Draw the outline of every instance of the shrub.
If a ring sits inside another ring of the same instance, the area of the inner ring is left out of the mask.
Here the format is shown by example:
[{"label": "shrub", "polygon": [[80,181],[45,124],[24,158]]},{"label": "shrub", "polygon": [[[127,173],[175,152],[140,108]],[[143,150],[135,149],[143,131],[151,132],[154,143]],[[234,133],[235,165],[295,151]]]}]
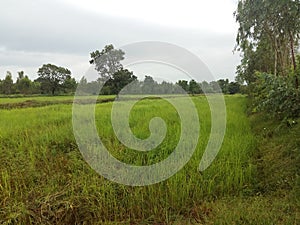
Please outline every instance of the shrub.
[{"label": "shrub", "polygon": [[253,94],[254,100],[254,106],[255,110],[260,111],[264,111],[268,113],[272,116],[282,120],[285,119],[291,119],[296,118],[300,116],[300,105],[299,90],[295,86],[295,76],[292,75],[288,76],[276,76],[264,73],[257,73],[257,79]]}]

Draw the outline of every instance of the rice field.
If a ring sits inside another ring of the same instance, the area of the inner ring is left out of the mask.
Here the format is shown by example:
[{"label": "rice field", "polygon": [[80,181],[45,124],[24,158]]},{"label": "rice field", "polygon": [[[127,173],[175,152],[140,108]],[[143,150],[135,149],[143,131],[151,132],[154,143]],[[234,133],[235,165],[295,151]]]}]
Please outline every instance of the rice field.
[{"label": "rice field", "polygon": [[[251,129],[250,121],[246,114],[246,97],[237,95],[225,97],[227,113],[227,124],[225,138],[218,156],[207,170],[199,172],[198,168],[200,160],[207,144],[211,126],[210,112],[207,100],[204,96],[196,96],[192,97],[199,115],[200,129],[200,135],[196,150],[191,159],[182,170],[167,180],[153,185],[138,187],[127,186],[110,181],[95,172],[84,160],[78,148],[74,137],[72,125],[72,105],[60,103],[38,107],[31,107],[7,109],[0,109],[0,224],[190,224],[202,224],[210,213],[211,209],[204,206],[220,199],[233,198],[241,198],[245,196],[255,195],[255,187],[257,180],[257,167],[254,163],[252,157],[257,146],[257,140]],[[179,139],[180,133],[180,123],[178,115],[172,106],[166,101],[162,99],[145,99],[136,104],[132,111],[129,122],[133,132],[136,136],[143,139],[149,136],[149,122],[155,115],[164,119],[168,128],[164,141],[156,148],[149,152],[136,152],[121,144],[114,133],[110,118],[112,107],[112,102],[97,104],[95,116],[98,134],[110,153],[121,161],[135,165],[148,165],[161,161],[171,154]],[[49,98],[42,98],[33,100],[42,101]],[[6,104],[10,101],[5,99]]]}]

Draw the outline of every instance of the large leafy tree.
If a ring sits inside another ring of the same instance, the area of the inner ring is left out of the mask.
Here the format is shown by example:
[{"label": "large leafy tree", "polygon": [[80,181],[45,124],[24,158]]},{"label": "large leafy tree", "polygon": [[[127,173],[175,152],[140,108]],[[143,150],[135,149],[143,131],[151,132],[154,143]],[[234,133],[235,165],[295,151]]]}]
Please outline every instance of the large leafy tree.
[{"label": "large leafy tree", "polygon": [[259,42],[255,48],[251,43],[250,45],[247,41],[243,49],[243,57],[239,66],[237,66],[237,77],[236,79],[241,83],[245,82],[248,84],[250,84],[256,81],[256,79],[255,72],[258,71],[267,73],[271,73],[270,74],[274,72],[274,52],[271,47],[271,46],[266,38],[261,38]]},{"label": "large leafy tree", "polygon": [[115,49],[113,45],[106,45],[102,51],[97,50],[91,53],[90,54],[91,58],[90,63],[95,65],[95,69],[98,71],[101,80],[105,81],[112,77],[114,74],[123,68],[121,62],[124,58],[125,53],[121,50],[119,49]]},{"label": "large leafy tree", "polygon": [[[253,75],[255,71],[268,72],[271,70],[274,75],[287,75],[291,67],[296,70],[295,50],[299,41],[300,25],[300,0],[239,0],[238,7],[234,14],[239,26],[237,38],[237,49],[243,51],[243,57],[241,65],[238,68],[238,75],[242,77],[248,83],[255,81],[255,77]],[[297,76],[296,78],[296,86],[298,86]]]},{"label": "large leafy tree", "polygon": [[38,71],[38,76],[39,76],[37,80],[41,83],[41,87],[45,92],[49,92],[53,95],[61,88],[66,80],[66,79],[70,78],[71,72],[71,71],[66,68],[57,66],[52,64],[44,64]]},{"label": "large leafy tree", "polygon": [[106,45],[101,51],[97,50],[91,53],[90,54],[91,58],[90,63],[94,65],[100,76],[95,84],[98,84],[102,82],[106,82],[102,90],[102,93],[109,94],[118,94],[125,86],[134,81],[138,79],[133,73],[128,70],[123,68],[121,62],[124,58],[125,53],[120,49],[115,49],[113,45]]}]

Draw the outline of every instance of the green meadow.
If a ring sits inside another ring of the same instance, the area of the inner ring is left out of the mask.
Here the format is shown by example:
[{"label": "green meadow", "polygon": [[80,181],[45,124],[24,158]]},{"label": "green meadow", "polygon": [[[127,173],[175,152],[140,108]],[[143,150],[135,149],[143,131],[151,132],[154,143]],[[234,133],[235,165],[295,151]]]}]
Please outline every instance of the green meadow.
[{"label": "green meadow", "polygon": [[[0,96],[0,109],[7,109],[22,108],[35,107],[39,107],[51,105],[64,104],[72,104],[74,99],[74,96],[41,96],[43,95],[37,96],[25,97],[14,95],[13,95],[9,97],[5,96]],[[112,101],[115,99],[115,95],[105,95],[97,97],[97,102],[99,103],[108,101]],[[81,96],[77,98],[80,99],[89,99],[89,97],[85,96]]]},{"label": "green meadow", "polygon": [[[226,133],[219,153],[209,168],[202,172],[197,169],[209,138],[211,126],[210,109],[205,96],[193,96],[192,99],[199,113],[200,133],[197,148],[191,159],[182,170],[163,182],[143,187],[133,187],[111,182],[95,172],[84,160],[78,148],[73,134],[72,121],[72,97],[63,97],[0,98],[0,106],[6,104],[0,111],[0,224],[296,224],[300,224],[299,197],[300,193],[299,164],[300,128],[298,124],[291,128],[269,120],[262,115],[247,115],[247,97],[239,95],[225,96],[227,115]],[[175,148],[180,136],[180,120],[173,106],[163,99],[145,99],[137,103],[132,110],[129,123],[134,134],[140,138],[147,138],[150,134],[148,126],[152,117],[161,117],[165,121],[168,128],[165,139],[158,147],[147,153],[136,152],[120,143],[114,133],[110,118],[112,106],[112,102],[103,102],[96,105],[96,123],[99,136],[111,154],[121,161],[135,165],[149,165],[167,158]],[[24,101],[46,102],[48,104],[24,105],[20,107],[16,104]],[[294,141],[290,142],[291,134]]]}]

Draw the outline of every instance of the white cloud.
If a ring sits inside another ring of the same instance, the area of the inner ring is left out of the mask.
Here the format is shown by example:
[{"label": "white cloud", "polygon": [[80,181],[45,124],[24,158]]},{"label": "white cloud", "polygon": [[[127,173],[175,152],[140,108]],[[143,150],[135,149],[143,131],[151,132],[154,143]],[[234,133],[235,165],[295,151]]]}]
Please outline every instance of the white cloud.
[{"label": "white cloud", "polygon": [[64,0],[70,5],[96,13],[115,17],[128,18],[149,23],[175,28],[194,29],[198,29],[216,32],[219,33],[225,33],[234,32],[236,27],[234,25],[233,12],[236,6],[232,0],[184,0],[186,1],[178,0],[153,0],[149,1],[131,0],[126,1],[122,0],[87,0],[83,1],[79,0]]}]

